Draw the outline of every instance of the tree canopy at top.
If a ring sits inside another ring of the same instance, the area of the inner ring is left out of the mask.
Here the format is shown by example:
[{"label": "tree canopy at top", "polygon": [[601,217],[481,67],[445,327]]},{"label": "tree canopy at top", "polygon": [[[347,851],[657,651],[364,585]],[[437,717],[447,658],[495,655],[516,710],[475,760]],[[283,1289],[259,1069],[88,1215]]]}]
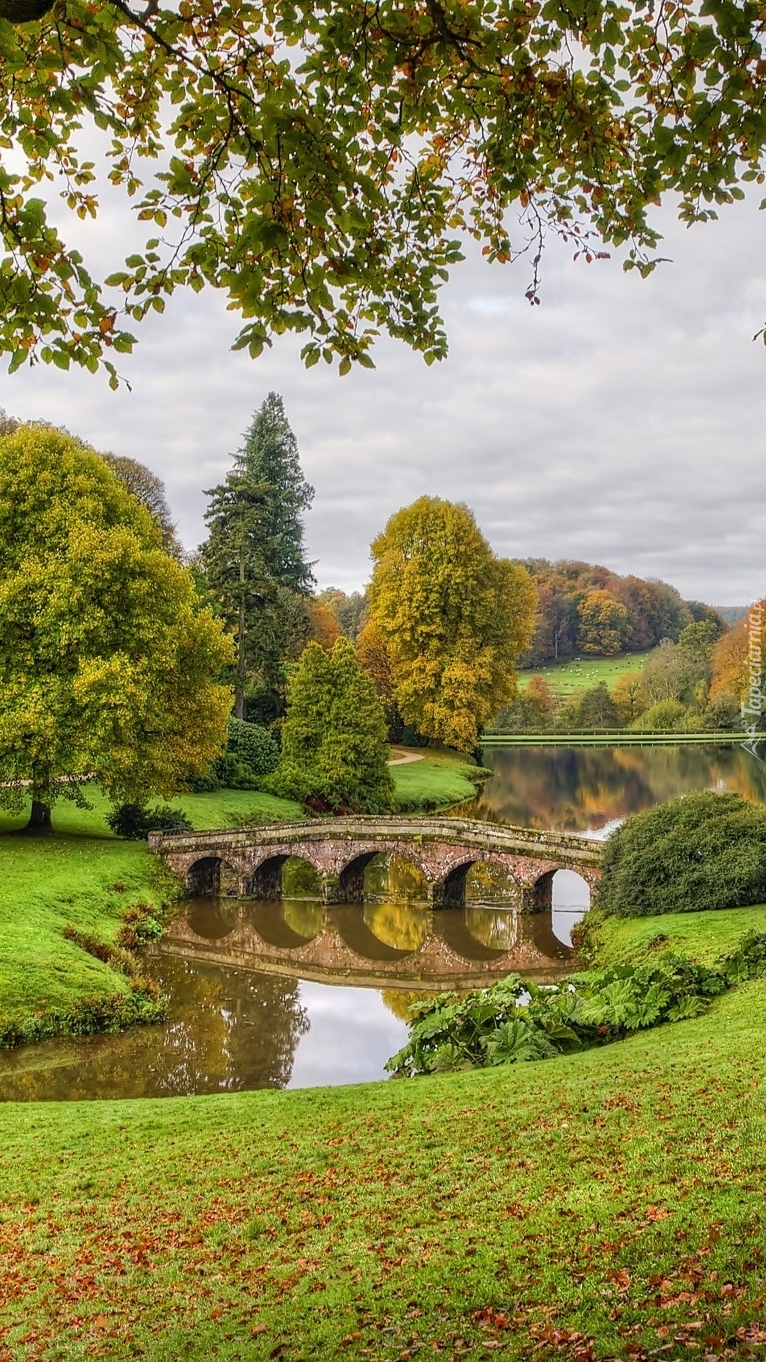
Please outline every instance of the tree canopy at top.
[{"label": "tree canopy at top", "polygon": [[[472,233],[490,259],[504,261],[551,226],[580,241],[589,258],[601,243],[629,244],[629,264],[648,270],[657,238],[648,220],[649,207],[670,191],[679,197],[681,218],[695,221],[742,194],[740,181],[759,178],[766,139],[764,12],[751,0],[622,4],[616,0],[376,0],[183,0],[167,8],[158,0],[134,9],[128,0],[0,0],[0,146],[15,153],[0,168],[0,222],[5,250],[0,267],[0,345],[14,369],[28,359],[107,368],[116,384],[115,356],[132,348],[130,327],[180,286],[221,288],[245,322],[234,345],[258,355],[273,334],[289,329],[305,334],[304,360],[370,364],[369,347],[380,330],[406,340],[430,362],[447,352],[436,293],[460,254],[460,234]],[[103,133],[110,181],[131,196],[137,220],[134,251],[108,281],[99,281],[48,218],[39,186],[55,181],[67,207],[82,219],[97,213],[93,125]],[[516,206],[526,222],[517,240],[508,237],[508,208]]]}]

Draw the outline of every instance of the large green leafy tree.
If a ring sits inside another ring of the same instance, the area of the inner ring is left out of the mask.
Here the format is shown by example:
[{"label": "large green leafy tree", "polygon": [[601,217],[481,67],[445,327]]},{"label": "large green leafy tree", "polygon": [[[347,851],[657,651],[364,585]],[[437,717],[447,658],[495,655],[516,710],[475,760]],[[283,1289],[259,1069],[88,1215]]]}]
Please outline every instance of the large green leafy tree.
[{"label": "large green leafy tree", "polygon": [[206,493],[210,499],[206,517],[210,532],[200,554],[209,589],[236,641],[235,714],[239,719],[245,716],[246,694],[250,691],[258,720],[272,720],[280,710],[284,663],[297,657],[312,630],[308,596],[312,576],[303,551],[302,512],[310,505],[313,493],[302,472],[295,438],[286,418],[281,398],[272,392],[254,416],[244,444],[224,482]]},{"label": "large green leafy tree", "polygon": [[289,685],[286,717],[282,729],[282,760],[273,782],[281,792],[298,798],[315,811],[379,813],[390,809],[393,802],[393,782],[387,763],[389,754],[385,715],[372,683],[359,664],[352,642],[340,637],[330,653],[314,642],[308,643],[293,673]]},{"label": "large green leafy tree", "polygon": [[[505,261],[532,241],[534,260],[547,230],[556,229],[590,260],[602,243],[629,246],[628,264],[648,270],[657,239],[649,218],[652,204],[671,194],[686,222],[704,219],[742,193],[741,181],[761,178],[766,131],[766,50],[762,7],[752,0],[706,0],[705,5],[521,0],[243,0],[139,1],[0,0],[0,138],[16,155],[0,168],[0,345],[15,367],[29,360],[107,368],[116,384],[115,358],[134,344],[130,327],[181,287],[221,289],[245,323],[235,343],[257,356],[273,335],[290,329],[305,335],[304,360],[370,364],[369,347],[381,329],[404,339],[431,361],[447,351],[436,296],[468,233],[492,260]],[[136,218],[134,251],[107,281],[97,278],[49,217],[40,185],[58,184],[65,207],[83,219],[99,211],[93,146],[105,152],[109,181],[128,196]],[[521,211],[519,231],[509,235],[508,208]]]},{"label": "large green leafy tree", "polygon": [[467,506],[425,496],[392,516],[371,547],[374,567],[368,595],[371,619],[387,647],[393,683],[393,698],[403,719],[424,735],[469,753],[476,746],[479,730],[514,698],[516,691],[515,665],[520,653],[528,646],[533,631],[537,592],[524,566],[495,556]]},{"label": "large green leafy tree", "polygon": [[210,612],[200,608],[191,576],[163,550],[161,530],[145,507],[125,489],[105,460],[69,436],[49,427],[25,425],[0,440],[0,805],[18,811],[31,790],[33,829],[50,827],[50,807],[59,796],[81,799],[81,783],[94,778],[114,800],[140,802],[151,792],[170,795],[191,776],[202,772],[225,744],[230,691],[214,679],[230,658],[231,644]]}]

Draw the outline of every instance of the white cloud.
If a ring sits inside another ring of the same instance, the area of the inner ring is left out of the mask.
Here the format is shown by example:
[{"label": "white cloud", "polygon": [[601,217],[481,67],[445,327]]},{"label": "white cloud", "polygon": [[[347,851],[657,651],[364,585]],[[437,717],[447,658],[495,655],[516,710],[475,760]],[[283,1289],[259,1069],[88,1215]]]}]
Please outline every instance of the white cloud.
[{"label": "white cloud", "polygon": [[[406,347],[384,339],[376,352],[377,369],[340,379],[330,369],[303,370],[297,341],[284,337],[259,362],[229,351],[238,323],[216,294],[175,298],[166,315],[144,324],[135,356],[120,364],[134,391],[109,392],[104,379],[40,368],[0,379],[0,404],[18,415],[62,422],[95,444],[144,460],[163,477],[186,544],[195,545],[203,534],[204,489],[222,476],[254,409],[271,387],[282,393],[317,497],[308,521],[309,548],[321,582],[353,588],[367,577],[369,542],[391,512],[424,492],[467,501],[496,549],[512,555],[582,558],[674,582],[684,594],[723,604],[742,603],[766,590],[766,466],[762,447],[766,413],[766,351],[750,338],[766,318],[762,219],[749,203],[727,212],[719,223],[684,231],[666,214],[663,253],[675,259],[646,281],[622,272],[618,259],[586,266],[553,242],[544,261],[542,306],[530,308],[523,298],[529,266],[490,267],[474,256],[456,271],[443,299],[451,343],[450,359],[429,369]],[[111,211],[100,228],[97,246],[111,255],[125,226]]]}]

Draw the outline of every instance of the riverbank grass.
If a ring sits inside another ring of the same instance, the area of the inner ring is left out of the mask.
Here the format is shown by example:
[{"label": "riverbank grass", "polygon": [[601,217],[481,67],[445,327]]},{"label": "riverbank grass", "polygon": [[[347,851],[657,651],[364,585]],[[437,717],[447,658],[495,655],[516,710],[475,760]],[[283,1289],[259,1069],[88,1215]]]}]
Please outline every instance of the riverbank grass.
[{"label": "riverbank grass", "polygon": [[492,773],[464,756],[446,748],[409,748],[396,747],[396,755],[411,754],[423,759],[404,764],[397,764],[390,768],[394,779],[397,811],[419,813],[432,811],[473,800],[482,784]]},{"label": "riverbank grass", "polygon": [[[162,874],[144,842],[125,842],[114,837],[104,820],[110,805],[98,789],[86,790],[91,809],[80,809],[65,801],[55,807],[53,836],[29,838],[12,834],[26,819],[0,816],[0,1037],[17,1035],[18,1028],[30,1036],[60,1033],[88,1025],[84,1013],[110,1002],[116,1007],[132,993],[129,979],[63,936],[67,925],[100,941],[114,943],[124,911],[138,903],[151,904],[160,912],[177,891],[167,875]],[[302,817],[299,806],[262,793],[225,791],[185,796],[172,803],[184,808],[196,828],[227,825],[234,816],[256,811],[265,819]]]},{"label": "riverbank grass", "polygon": [[680,953],[701,964],[712,965],[722,956],[733,950],[745,934],[752,931],[766,932],[766,904],[756,906],[691,913],[677,913],[638,918],[601,917],[595,909],[585,920],[583,934],[584,956],[601,967],[652,962],[666,952]]},{"label": "riverbank grass", "polygon": [[6,1265],[0,1284],[0,1357],[7,1359],[128,1358],[299,1362],[312,1357],[391,1360],[436,1355],[453,1359],[549,1359],[744,1358],[758,1356],[766,1337],[766,1100],[766,983],[758,981],[724,995],[702,1018],[646,1032],[614,1046],[548,1062],[361,1087],[130,1102],[12,1105],[0,1109],[0,1249]]}]

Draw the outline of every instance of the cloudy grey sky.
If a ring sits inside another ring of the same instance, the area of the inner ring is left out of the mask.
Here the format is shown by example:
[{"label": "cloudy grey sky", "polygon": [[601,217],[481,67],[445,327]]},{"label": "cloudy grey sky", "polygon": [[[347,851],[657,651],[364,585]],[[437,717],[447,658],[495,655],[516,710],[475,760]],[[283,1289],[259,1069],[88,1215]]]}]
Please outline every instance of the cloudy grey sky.
[{"label": "cloudy grey sky", "polygon": [[[722,604],[743,604],[766,591],[766,349],[751,336],[766,320],[766,218],[746,203],[728,211],[719,223],[683,230],[663,211],[666,263],[648,281],[623,273],[619,259],[587,265],[553,242],[545,258],[541,307],[530,308],[523,295],[530,270],[525,260],[500,268],[473,257],[457,269],[442,298],[452,347],[448,361],[430,368],[404,346],[384,339],[375,353],[377,369],[340,378],[328,368],[302,369],[298,341],[284,337],[258,362],[229,350],[238,322],[215,293],[175,299],[164,316],[143,325],[135,355],[120,362],[133,391],[110,392],[104,378],[40,367],[0,378],[0,404],[16,415],[62,423],[97,446],[137,458],[163,476],[184,543],[193,548],[203,535],[204,489],[221,478],[255,407],[270,388],[282,393],[316,497],[306,527],[319,582],[354,589],[368,577],[368,544],[391,512],[425,492],[469,503],[496,551],[513,556],[576,557],[675,583],[684,595]],[[97,253],[116,268],[123,225],[111,214],[91,229]]]}]

